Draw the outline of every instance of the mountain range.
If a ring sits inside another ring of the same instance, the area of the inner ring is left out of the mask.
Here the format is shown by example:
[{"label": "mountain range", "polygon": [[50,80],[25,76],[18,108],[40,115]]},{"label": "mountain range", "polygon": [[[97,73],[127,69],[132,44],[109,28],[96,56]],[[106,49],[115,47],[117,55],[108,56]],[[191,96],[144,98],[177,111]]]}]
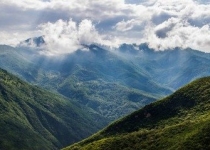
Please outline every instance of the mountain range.
[{"label": "mountain range", "polygon": [[[46,49],[44,49],[45,42],[43,36],[26,40],[16,47],[12,47],[7,45],[0,45],[0,68],[7,70],[9,72],[1,71],[12,80],[16,80],[24,85],[23,87],[9,85],[2,85],[7,87],[5,91],[11,95],[8,99],[13,100],[16,96],[23,104],[29,97],[30,105],[27,104],[27,112],[18,104],[11,108],[7,105],[10,110],[16,109],[24,115],[18,120],[14,120],[12,126],[8,126],[8,131],[10,130],[14,131],[11,136],[7,134],[2,138],[7,140],[0,141],[0,145],[15,147],[23,149],[28,149],[32,141],[22,141],[27,145],[18,145],[17,142],[13,143],[22,132],[16,133],[15,129],[13,130],[13,125],[22,128],[30,127],[29,131],[22,140],[28,139],[28,135],[34,133],[32,137],[38,144],[34,149],[38,149],[42,147],[46,149],[57,149],[69,145],[87,137],[115,120],[127,115],[159,99],[169,95],[184,85],[198,78],[210,75],[210,54],[188,48],[183,50],[179,48],[171,49],[173,50],[157,51],[149,48],[147,44],[135,45],[137,44],[123,44],[118,48],[114,49],[101,45],[94,44],[88,45],[83,45],[84,49],[79,49],[73,52],[64,55],[50,56],[45,54]],[[17,115],[12,111],[11,115],[1,115],[6,117],[2,119],[13,118]],[[30,121],[36,118],[36,122],[40,122],[35,129]],[[37,98],[31,97],[31,90],[38,94]],[[2,104],[6,103],[6,99],[3,94]],[[52,119],[48,120],[48,117],[39,113],[50,115]],[[57,107],[46,107],[49,103]],[[47,103],[43,103],[47,99],[53,100]],[[8,82],[1,82],[4,84]],[[23,124],[21,122],[28,122]],[[14,132],[16,136],[13,137]],[[17,75],[20,79],[16,78]],[[1,78],[7,80],[3,78],[4,74]],[[32,113],[32,115],[26,116]],[[47,131],[42,133],[41,131]]]},{"label": "mountain range", "polygon": [[29,46],[21,46],[21,44],[15,48],[4,45],[0,46],[0,67],[18,76],[22,79],[33,84],[63,95],[82,105],[87,106],[100,115],[104,116],[107,120],[109,122],[119,118],[157,99],[162,98],[170,94],[182,86],[200,77],[206,76],[210,75],[210,54],[205,53],[188,48],[184,50],[177,48],[172,50],[158,51],[149,48],[147,44],[135,45],[137,44],[123,44],[117,49],[113,49],[111,50],[107,47],[99,45],[83,45],[87,50],[78,50],[68,54],[51,57],[43,54],[44,49],[39,49],[45,43],[43,37],[37,37],[39,38],[25,40],[26,43],[33,40],[34,45],[39,45],[38,48],[32,48]]}]

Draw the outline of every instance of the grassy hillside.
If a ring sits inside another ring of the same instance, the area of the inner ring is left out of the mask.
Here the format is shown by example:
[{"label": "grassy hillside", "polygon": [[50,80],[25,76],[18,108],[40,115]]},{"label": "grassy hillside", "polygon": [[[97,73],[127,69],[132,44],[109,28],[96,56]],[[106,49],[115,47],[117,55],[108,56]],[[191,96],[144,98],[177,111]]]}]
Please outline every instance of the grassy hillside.
[{"label": "grassy hillside", "polygon": [[157,150],[169,149],[172,150],[183,150],[187,149],[196,150],[201,149],[205,150],[210,149],[210,143],[209,145],[210,135],[210,76],[205,78],[199,79],[182,88],[170,96],[151,104],[146,106],[140,110],[133,113],[128,116],[113,123],[106,128],[94,135],[85,140],[66,148],[65,150],[84,150],[88,149],[95,150],[93,149],[102,150],[107,149],[120,150],[124,149],[129,150],[139,149],[152,150],[156,149]]},{"label": "grassy hillside", "polygon": [[[80,107],[80,106],[70,102],[70,100],[57,95],[51,93],[34,86],[32,86],[24,82],[12,75],[3,70],[0,70],[0,149],[22,149],[32,149],[36,150],[45,149],[57,149],[65,146],[71,143],[73,143],[86,137],[97,131],[103,124],[103,118],[96,114],[95,115],[88,112],[89,109]],[[86,109],[85,113],[83,109]]]}]

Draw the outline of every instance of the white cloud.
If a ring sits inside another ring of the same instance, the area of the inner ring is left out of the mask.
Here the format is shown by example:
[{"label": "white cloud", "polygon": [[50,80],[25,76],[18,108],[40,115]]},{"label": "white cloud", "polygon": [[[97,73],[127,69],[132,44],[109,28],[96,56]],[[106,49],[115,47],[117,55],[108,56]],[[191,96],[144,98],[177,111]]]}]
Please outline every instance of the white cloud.
[{"label": "white cloud", "polygon": [[19,8],[23,9],[23,11],[27,9],[34,9],[38,10],[46,8],[46,6],[47,2],[43,2],[42,0],[32,0],[34,1],[28,0],[9,0],[11,1],[5,0],[1,0],[0,4],[2,5],[11,6],[19,7]]},{"label": "white cloud", "polygon": [[136,23],[136,20],[134,19],[130,19],[132,20],[124,21],[124,20],[120,22],[118,22],[114,28],[115,28],[119,31],[127,31],[132,29]]},{"label": "white cloud", "polygon": [[40,33],[38,32],[26,32],[23,34],[22,32],[6,31],[0,31],[1,38],[0,43],[1,44],[6,44],[11,46],[15,46],[19,44],[21,40],[22,41],[23,41],[29,38],[30,37],[35,37],[40,35]]},{"label": "white cloud", "polygon": [[185,48],[189,47],[201,50],[206,52],[210,52],[210,42],[209,38],[210,28],[209,29],[210,19],[208,18],[208,14],[207,7],[209,10],[210,6],[208,5],[204,5],[196,3],[192,1],[186,1],[182,2],[177,0],[177,3],[174,3],[174,1],[172,1],[168,3],[163,3],[159,2],[159,4],[158,4],[160,8],[168,11],[172,14],[176,12],[177,12],[177,16],[173,16],[169,18],[170,19],[164,21],[160,24],[156,25],[154,23],[150,26],[148,28],[145,33],[145,38],[147,38],[147,41],[152,48],[160,50],[169,49],[171,49],[177,47]]},{"label": "white cloud", "polygon": [[[148,42],[151,47],[158,49],[166,49],[179,46],[183,48],[188,47],[196,48],[205,51],[210,51],[208,37],[210,20],[210,6],[209,2],[202,0],[151,0],[106,0],[102,1],[96,0],[35,0],[31,1],[27,0],[0,0],[0,27],[1,31],[4,35],[2,41],[6,41],[6,44],[17,43],[16,40],[19,37],[13,36],[9,37],[8,35],[13,35],[17,33],[21,33],[19,39],[23,39],[24,37],[38,33],[36,27],[42,25],[42,34],[47,33],[46,38],[50,44],[56,47],[63,46],[64,49],[78,47],[82,43],[89,43],[93,42],[104,43],[112,45],[116,45],[116,43],[128,43],[126,42],[135,43]],[[75,21],[68,21],[70,17]],[[116,37],[113,43],[112,41],[112,37]],[[56,42],[60,39],[64,43]],[[55,31],[55,35],[51,34]]]},{"label": "white cloud", "polygon": [[68,21],[58,20],[57,22],[53,23],[48,22],[48,23],[40,25],[40,32],[44,35],[44,39],[46,43],[46,48],[48,51],[47,53],[51,55],[61,54],[70,53],[75,51],[78,49],[82,48],[82,45],[89,45],[95,43],[111,46],[115,44],[117,44],[115,40],[103,35],[100,35],[91,21],[86,19],[82,21],[78,24],[71,19]]},{"label": "white cloud", "polygon": [[171,21],[165,22],[162,24],[156,27],[157,28],[148,29],[146,37],[150,47],[155,49],[158,50],[172,49],[176,47],[186,48],[188,47],[201,50],[206,52],[210,52],[210,30],[209,25],[205,25],[201,27],[192,26],[188,23],[184,21],[178,20],[174,20],[176,21]]},{"label": "white cloud", "polygon": [[[210,31],[209,27],[210,21],[210,15],[209,8],[210,10],[210,5],[201,4],[191,0],[182,1],[180,0],[171,1],[167,0],[165,1],[159,0],[154,1],[149,1],[148,5],[144,5],[144,11],[140,12],[138,17],[134,17],[129,20],[119,22],[113,27],[117,30],[123,32],[128,35],[134,33],[134,31],[144,34],[143,39],[141,34],[138,41],[136,37],[131,40],[133,43],[137,43],[141,41],[147,42],[151,48],[158,50],[172,49],[176,47],[186,48],[189,47],[201,50],[206,52],[210,52],[210,44],[209,35]],[[139,32],[140,29],[143,32]]]}]

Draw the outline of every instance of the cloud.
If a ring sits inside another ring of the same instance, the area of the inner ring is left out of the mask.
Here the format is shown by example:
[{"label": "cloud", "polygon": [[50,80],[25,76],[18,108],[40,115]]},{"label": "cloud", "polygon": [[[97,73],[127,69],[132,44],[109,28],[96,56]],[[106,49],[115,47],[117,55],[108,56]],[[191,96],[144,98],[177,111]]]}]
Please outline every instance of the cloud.
[{"label": "cloud", "polygon": [[131,20],[125,21],[124,20],[120,22],[117,23],[114,28],[115,28],[119,31],[126,31],[130,30],[135,26],[133,25],[140,24],[139,22],[137,23],[136,24],[136,20],[132,19]]},{"label": "cloud", "polygon": [[165,21],[161,24],[155,27],[155,35],[159,38],[167,38],[168,36],[168,32],[172,30],[174,30],[172,29],[176,26],[178,26],[179,20],[176,18],[172,18],[168,19],[167,21]]},{"label": "cloud", "polygon": [[21,32],[5,31],[0,31],[1,38],[0,42],[1,46],[3,44],[4,46],[4,44],[12,46],[16,46],[21,42],[19,41],[23,41],[29,38],[30,37],[36,37],[40,35],[40,33],[38,32],[24,32],[24,34],[20,31]]},{"label": "cloud", "polygon": [[210,52],[210,47],[209,43],[210,43],[209,37],[210,29],[209,31],[210,19],[210,13],[208,10],[210,9],[210,5],[204,4],[200,2],[189,0],[183,1],[179,0],[171,1],[164,1],[158,0],[154,1],[148,1],[147,5],[143,5],[141,11],[136,11],[140,16],[135,16],[128,20],[123,20],[117,23],[114,27],[117,31],[123,32],[128,35],[132,34],[135,32],[139,32],[139,41],[136,36],[130,41],[134,43],[143,42],[147,42],[151,48],[158,50],[172,49],[176,47],[185,48],[189,47],[203,51]]},{"label": "cloud", "polygon": [[68,21],[59,20],[54,23],[50,23],[50,22],[43,24],[39,26],[40,30],[40,31],[44,36],[44,41],[46,42],[46,46],[47,54],[53,55],[60,54],[70,53],[82,48],[84,47],[81,45],[89,45],[95,43],[111,46],[118,43],[113,39],[115,38],[111,38],[107,36],[101,35],[99,33],[96,29],[94,23],[93,25],[92,21],[88,20],[87,19],[83,20],[78,24],[71,19]]},{"label": "cloud", "polygon": [[[34,1],[23,0],[19,1],[15,0],[0,0],[0,27],[1,31],[4,35],[1,42],[6,42],[5,44],[17,43],[17,39],[21,40],[27,36],[31,37],[40,34],[47,34],[46,37],[50,44],[56,47],[63,46],[63,51],[67,51],[67,48],[76,48],[82,43],[98,42],[113,45],[118,45],[115,43],[136,43],[147,42],[153,48],[158,49],[167,49],[179,46],[180,48],[190,47],[199,49],[203,51],[210,51],[208,37],[210,21],[210,3],[204,0],[164,0],[166,1],[158,0],[106,0],[102,1],[94,0],[32,0]],[[63,43],[55,41],[63,39]],[[56,31],[56,35],[51,34]],[[68,19],[72,17],[72,21]]]},{"label": "cloud", "polygon": [[205,25],[201,27],[192,26],[188,23],[180,20],[176,20],[175,23],[172,21],[167,22],[160,25],[155,28],[149,29],[148,28],[148,32],[146,36],[150,47],[154,49],[159,50],[172,49],[176,47],[187,48],[189,47],[207,52],[209,52],[210,44],[210,30],[209,25]]},{"label": "cloud", "polygon": [[[210,52],[210,47],[209,43],[210,43],[209,37],[210,29],[209,27],[210,21],[208,16],[210,15],[208,11],[206,10],[210,8],[210,6],[208,5],[199,4],[193,1],[187,1],[183,2],[179,1],[179,3],[173,4],[174,0],[173,2],[166,3],[164,4],[160,2],[159,4],[160,8],[168,11],[168,13],[173,14],[177,11],[177,15],[173,15],[168,19],[159,24],[155,24],[153,21],[150,25],[151,26],[147,26],[147,30],[145,30],[145,36],[146,40],[149,44],[150,47],[159,50],[172,49],[176,47],[186,48],[188,47],[196,49],[207,52]],[[171,7],[176,4],[176,7]]]}]

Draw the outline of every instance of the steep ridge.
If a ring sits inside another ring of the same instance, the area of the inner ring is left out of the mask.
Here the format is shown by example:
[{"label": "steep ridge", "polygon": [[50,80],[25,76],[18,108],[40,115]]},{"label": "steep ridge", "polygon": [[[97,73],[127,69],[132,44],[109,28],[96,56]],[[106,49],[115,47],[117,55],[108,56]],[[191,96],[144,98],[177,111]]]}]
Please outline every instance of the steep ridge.
[{"label": "steep ridge", "polygon": [[200,149],[209,149],[210,132],[210,77],[206,77],[197,80],[191,83],[180,89],[173,94],[163,99],[148,105],[141,109],[113,123],[101,131],[89,138],[71,146],[65,149],[73,150],[98,149],[98,150],[107,149],[114,149],[118,150],[127,149],[145,149],[150,150],[155,149],[159,150],[166,149],[178,149],[182,150],[193,149],[191,150]]},{"label": "steep ridge", "polygon": [[[41,89],[35,86],[32,86],[3,70],[0,70],[0,149],[32,149],[36,150],[45,149],[57,149],[65,146],[71,143],[73,143],[86,137],[97,131],[102,126],[107,123],[105,121],[103,125],[103,118],[98,115],[91,115],[91,112],[88,113],[89,108],[84,108],[74,103],[70,102],[70,100],[58,95],[49,92]],[[85,113],[83,109],[86,109]]]}]

